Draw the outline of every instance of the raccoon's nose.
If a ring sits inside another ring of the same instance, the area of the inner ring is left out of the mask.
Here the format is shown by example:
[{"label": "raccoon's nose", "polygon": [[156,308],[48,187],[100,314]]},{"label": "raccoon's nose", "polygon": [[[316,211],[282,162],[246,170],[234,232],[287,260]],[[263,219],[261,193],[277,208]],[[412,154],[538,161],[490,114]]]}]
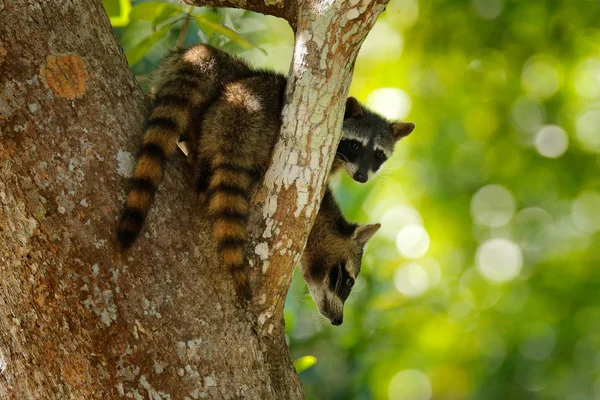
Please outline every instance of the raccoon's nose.
[{"label": "raccoon's nose", "polygon": [[366,183],[368,179],[366,174],[365,174],[361,172],[356,172],[354,175],[353,179],[361,183]]},{"label": "raccoon's nose", "polygon": [[340,317],[332,319],[331,322],[332,325],[338,326],[342,324],[343,322],[343,316],[340,316]]}]

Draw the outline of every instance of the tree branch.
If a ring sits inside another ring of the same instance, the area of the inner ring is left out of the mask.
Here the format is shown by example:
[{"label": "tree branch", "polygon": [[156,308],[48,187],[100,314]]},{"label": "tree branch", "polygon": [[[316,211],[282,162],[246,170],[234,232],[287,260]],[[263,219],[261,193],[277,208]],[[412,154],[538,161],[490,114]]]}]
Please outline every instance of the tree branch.
[{"label": "tree branch", "polygon": [[263,14],[277,17],[285,19],[295,31],[297,17],[296,16],[298,7],[297,0],[179,0],[191,5],[207,7],[217,7],[238,8]]},{"label": "tree branch", "polygon": [[362,1],[321,1],[315,0],[301,3],[298,16],[294,54],[287,85],[281,136],[274,150],[271,165],[266,175],[261,198],[266,199],[256,207],[264,221],[255,232],[255,252],[258,256],[256,262],[261,271],[267,271],[262,280],[267,299],[274,299],[270,306],[258,309],[258,314],[273,317],[259,320],[264,325],[279,319],[294,267],[302,253],[309,232],[317,213],[337,144],[340,138],[344,107],[355,61],[361,44],[385,6],[385,1],[366,0]]}]

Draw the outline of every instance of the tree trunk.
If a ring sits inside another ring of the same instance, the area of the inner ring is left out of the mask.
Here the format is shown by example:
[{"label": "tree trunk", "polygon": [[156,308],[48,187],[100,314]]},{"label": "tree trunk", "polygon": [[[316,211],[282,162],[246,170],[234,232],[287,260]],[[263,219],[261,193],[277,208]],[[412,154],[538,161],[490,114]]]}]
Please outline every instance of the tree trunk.
[{"label": "tree trunk", "polygon": [[192,399],[202,398],[299,399],[304,397],[284,340],[283,305],[294,265],[302,251],[319,204],[324,183],[335,144],[339,138],[343,105],[356,52],[383,5],[373,1],[322,1],[299,2],[283,13],[298,32],[281,138],[253,214],[252,279],[255,286],[255,302],[246,310],[239,307],[228,271],[221,269],[211,237],[211,223],[197,206],[183,156],[171,161],[141,238],[126,255],[118,252],[114,238],[116,223],[125,195],[126,179],[132,170],[145,110],[142,95],[128,67],[99,0],[88,1],[0,0],[0,399],[107,399],[111,398]]}]

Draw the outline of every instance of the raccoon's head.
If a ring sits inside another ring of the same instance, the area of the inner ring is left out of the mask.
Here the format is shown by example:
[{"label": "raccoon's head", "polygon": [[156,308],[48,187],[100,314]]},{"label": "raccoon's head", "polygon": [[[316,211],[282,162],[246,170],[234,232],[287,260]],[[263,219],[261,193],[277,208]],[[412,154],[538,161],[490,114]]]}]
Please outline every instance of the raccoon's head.
[{"label": "raccoon's head", "polygon": [[353,96],[347,99],[342,131],[342,138],[338,146],[335,163],[344,168],[349,175],[356,181],[364,183],[377,173],[382,164],[391,156],[396,142],[400,139],[409,135],[414,130],[415,124],[408,122],[390,122],[383,117],[365,108]]},{"label": "raccoon's head", "polygon": [[312,232],[302,257],[302,272],[312,297],[322,315],[326,317],[334,325],[341,325],[343,321],[343,312],[344,304],[354,285],[361,268],[361,261],[365,244],[376,232],[380,228],[380,224],[358,226],[353,224],[343,235],[337,236],[314,234]]}]

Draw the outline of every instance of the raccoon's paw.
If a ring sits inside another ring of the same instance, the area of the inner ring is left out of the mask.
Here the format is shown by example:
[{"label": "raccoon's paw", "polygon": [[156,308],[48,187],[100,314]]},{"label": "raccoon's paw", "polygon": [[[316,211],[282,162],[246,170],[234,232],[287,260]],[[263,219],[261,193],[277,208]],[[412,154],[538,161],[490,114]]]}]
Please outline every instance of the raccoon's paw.
[{"label": "raccoon's paw", "polygon": [[247,273],[244,267],[233,267],[231,271],[233,280],[238,298],[243,302],[250,302],[253,296],[251,287]]}]

